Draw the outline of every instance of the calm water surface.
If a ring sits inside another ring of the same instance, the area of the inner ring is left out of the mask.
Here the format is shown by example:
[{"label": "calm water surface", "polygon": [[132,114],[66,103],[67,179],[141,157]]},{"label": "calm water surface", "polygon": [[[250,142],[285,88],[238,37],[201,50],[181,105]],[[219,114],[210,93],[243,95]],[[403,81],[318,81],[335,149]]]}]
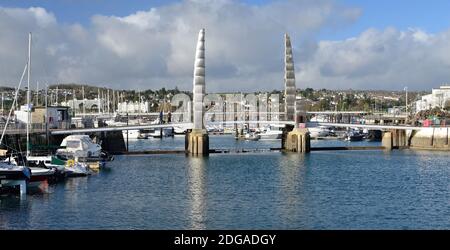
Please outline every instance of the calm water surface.
[{"label": "calm water surface", "polygon": [[[238,154],[213,154],[206,158],[193,158],[176,155],[117,156],[115,161],[109,163],[109,169],[86,178],[74,178],[62,183],[45,187],[27,196],[25,200],[9,195],[0,197],[0,228],[7,229],[420,229],[437,228],[450,229],[450,156],[448,152],[413,151],[406,150],[389,152],[377,151],[347,151],[313,152],[308,155],[284,154],[277,152]],[[261,149],[280,146],[278,141],[237,142],[230,137],[210,136],[211,148],[250,148]],[[130,149],[184,149],[184,137],[158,140],[153,139],[130,142]],[[312,146],[377,145],[364,142],[353,143],[338,141],[312,141]]]}]

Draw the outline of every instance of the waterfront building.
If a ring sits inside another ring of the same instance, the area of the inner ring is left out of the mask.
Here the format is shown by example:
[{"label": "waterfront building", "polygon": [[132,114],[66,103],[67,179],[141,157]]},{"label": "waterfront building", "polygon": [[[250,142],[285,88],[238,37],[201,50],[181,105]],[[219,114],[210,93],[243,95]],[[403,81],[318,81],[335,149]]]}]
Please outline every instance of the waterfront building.
[{"label": "waterfront building", "polygon": [[[63,106],[50,106],[46,107],[42,106],[37,106],[35,107],[31,107],[31,120],[32,128],[45,128],[45,123],[51,129],[66,129],[70,128],[71,121],[71,117],[69,113],[69,107]],[[27,105],[22,105],[20,110],[14,112],[15,114],[16,120],[24,124],[28,123],[28,112]]]},{"label": "waterfront building", "polygon": [[420,100],[416,101],[415,105],[416,111],[417,112],[430,109],[437,107],[442,108],[446,108],[450,107],[450,88],[449,84],[444,86],[440,86],[440,88],[438,89],[432,89],[432,93],[427,95],[422,96]]}]

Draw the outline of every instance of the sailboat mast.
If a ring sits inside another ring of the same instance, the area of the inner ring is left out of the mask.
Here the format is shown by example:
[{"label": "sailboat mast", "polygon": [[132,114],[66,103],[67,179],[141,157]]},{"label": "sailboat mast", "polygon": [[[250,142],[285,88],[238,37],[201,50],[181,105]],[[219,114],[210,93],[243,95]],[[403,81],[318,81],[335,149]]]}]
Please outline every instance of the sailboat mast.
[{"label": "sailboat mast", "polygon": [[31,49],[32,35],[30,31],[29,35],[28,54],[28,58],[27,77],[27,116],[28,114],[27,121],[27,127],[26,125],[27,131],[26,130],[27,136],[27,140],[26,151],[27,149],[26,155],[28,159],[30,152],[29,144],[30,142],[30,129],[31,115],[30,96],[30,85],[31,65]]},{"label": "sailboat mast", "polygon": [[40,105],[39,104],[39,81],[37,81],[36,86],[36,106]]},{"label": "sailboat mast", "polygon": [[82,86],[82,93],[83,103],[82,101],[83,105],[82,108],[83,106],[83,113],[82,117],[84,118],[85,116],[85,97],[84,86]]},{"label": "sailboat mast", "polygon": [[98,114],[101,114],[101,110],[99,109],[101,109],[101,105],[100,92],[100,88],[98,88],[98,97],[97,95],[98,103]]}]

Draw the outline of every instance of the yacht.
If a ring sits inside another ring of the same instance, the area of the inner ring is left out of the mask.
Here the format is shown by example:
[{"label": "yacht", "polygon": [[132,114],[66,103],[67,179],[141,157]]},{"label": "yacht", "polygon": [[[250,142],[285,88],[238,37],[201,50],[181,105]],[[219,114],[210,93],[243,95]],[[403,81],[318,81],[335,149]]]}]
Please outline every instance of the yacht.
[{"label": "yacht", "polygon": [[50,160],[50,163],[46,163],[50,166],[64,166],[65,172],[67,177],[71,177],[86,176],[91,174],[92,172],[87,163],[79,162],[76,161],[72,159],[66,160],[60,158],[56,156],[49,156]]},{"label": "yacht", "polygon": [[24,166],[18,166],[14,164],[6,162],[0,162],[0,180],[2,180],[2,184],[3,184],[3,180],[28,180],[31,176],[31,174],[30,169]]},{"label": "yacht", "polygon": [[245,140],[252,141],[259,141],[257,140],[261,139],[261,135],[259,134],[257,134],[252,132],[248,132],[250,133],[245,133],[244,138]]},{"label": "yacht", "polygon": [[330,135],[330,131],[328,127],[324,126],[319,126],[317,127],[309,127],[308,129],[311,138],[316,138],[325,137],[329,135]]},{"label": "yacht", "polygon": [[261,140],[274,140],[281,139],[282,137],[282,133],[283,133],[281,129],[285,126],[283,125],[279,125],[271,124],[265,131],[259,134]]},{"label": "yacht", "polygon": [[184,126],[175,126],[173,127],[174,129],[174,135],[185,135],[188,129],[188,127]]},{"label": "yacht", "polygon": [[56,152],[57,156],[63,159],[73,159],[77,158],[81,161],[94,161],[113,160],[113,157],[108,154],[103,150],[99,144],[93,142],[91,138],[87,135],[70,135],[65,138],[60,145],[60,148]]},{"label": "yacht", "polygon": [[4,161],[0,162],[0,187],[9,187],[20,186],[20,190],[21,194],[26,194],[26,183],[30,180],[31,176],[31,171],[28,167],[24,166],[19,166],[9,161],[9,158]]},{"label": "yacht", "polygon": [[28,165],[32,171],[32,173],[40,174],[42,175],[44,170],[38,171],[39,169],[37,168],[51,170],[53,169],[54,171],[53,175],[49,178],[47,179],[51,182],[57,182],[63,179],[68,176],[67,175],[66,170],[64,165],[55,165],[51,164],[51,156],[28,156],[27,161]]},{"label": "yacht", "polygon": [[368,130],[367,135],[366,133],[365,138],[366,140],[371,142],[382,141],[382,131],[378,130]]},{"label": "yacht", "polygon": [[149,138],[145,135],[147,134],[141,133],[141,131],[136,129],[134,130],[122,130],[123,137],[126,141],[126,138],[131,139],[144,139]]},{"label": "yacht", "polygon": [[31,176],[29,181],[28,186],[32,187],[34,186],[38,186],[43,182],[47,182],[47,183],[52,181],[56,171],[54,168],[50,168],[32,167],[28,167],[31,171]]},{"label": "yacht", "polygon": [[354,131],[347,132],[345,136],[345,140],[348,141],[362,141],[364,137],[364,135],[360,133],[356,130],[352,130]]},{"label": "yacht", "polygon": [[26,162],[31,175],[28,181],[27,186],[32,187],[39,186],[40,183],[52,181],[56,172],[56,168],[46,167],[47,166],[40,164],[42,165],[37,166],[31,162],[31,164],[24,157],[23,159],[20,155],[15,157],[11,157],[8,159],[8,163],[13,165],[20,166],[22,161],[24,163]]},{"label": "yacht", "polygon": [[174,128],[172,127],[167,127],[165,128],[161,128],[163,129],[157,128],[153,129],[149,129],[147,134],[152,137],[155,138],[169,137],[174,136]]}]

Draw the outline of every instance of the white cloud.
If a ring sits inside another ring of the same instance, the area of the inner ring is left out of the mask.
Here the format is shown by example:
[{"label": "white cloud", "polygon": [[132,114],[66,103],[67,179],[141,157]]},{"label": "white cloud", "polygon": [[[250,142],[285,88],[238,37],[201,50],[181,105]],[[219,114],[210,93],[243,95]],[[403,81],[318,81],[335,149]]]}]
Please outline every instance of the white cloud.
[{"label": "white cloud", "polygon": [[289,32],[294,43],[298,87],[363,88],[391,87],[396,83],[426,84],[425,89],[449,78],[449,33],[432,34],[416,29],[401,31],[391,28],[381,31],[370,29],[357,37],[341,41],[327,41],[313,42],[318,31],[329,28],[335,29],[356,21],[361,13],[359,9],[336,4],[334,0],[318,0],[276,1],[262,5],[250,5],[235,1],[223,0],[198,1],[186,0],[121,17],[97,15],[93,16],[89,25],[59,23],[53,14],[42,8],[0,8],[0,83],[16,84],[26,60],[27,32],[32,31],[34,36],[33,51],[33,79],[42,82],[80,82],[112,87],[142,89],[178,86],[189,91],[191,87],[195,45],[199,29],[206,28],[207,91],[266,90],[283,88],[283,33]]},{"label": "white cloud", "polygon": [[393,28],[388,28],[382,31],[373,29],[367,30],[357,37],[341,41],[321,41],[311,60],[301,63],[303,69],[298,78],[301,83],[311,86],[332,88],[401,89],[406,85],[413,89],[426,89],[450,81],[450,30],[437,34],[429,34],[422,30],[416,29],[409,29],[405,31],[399,31]]}]

